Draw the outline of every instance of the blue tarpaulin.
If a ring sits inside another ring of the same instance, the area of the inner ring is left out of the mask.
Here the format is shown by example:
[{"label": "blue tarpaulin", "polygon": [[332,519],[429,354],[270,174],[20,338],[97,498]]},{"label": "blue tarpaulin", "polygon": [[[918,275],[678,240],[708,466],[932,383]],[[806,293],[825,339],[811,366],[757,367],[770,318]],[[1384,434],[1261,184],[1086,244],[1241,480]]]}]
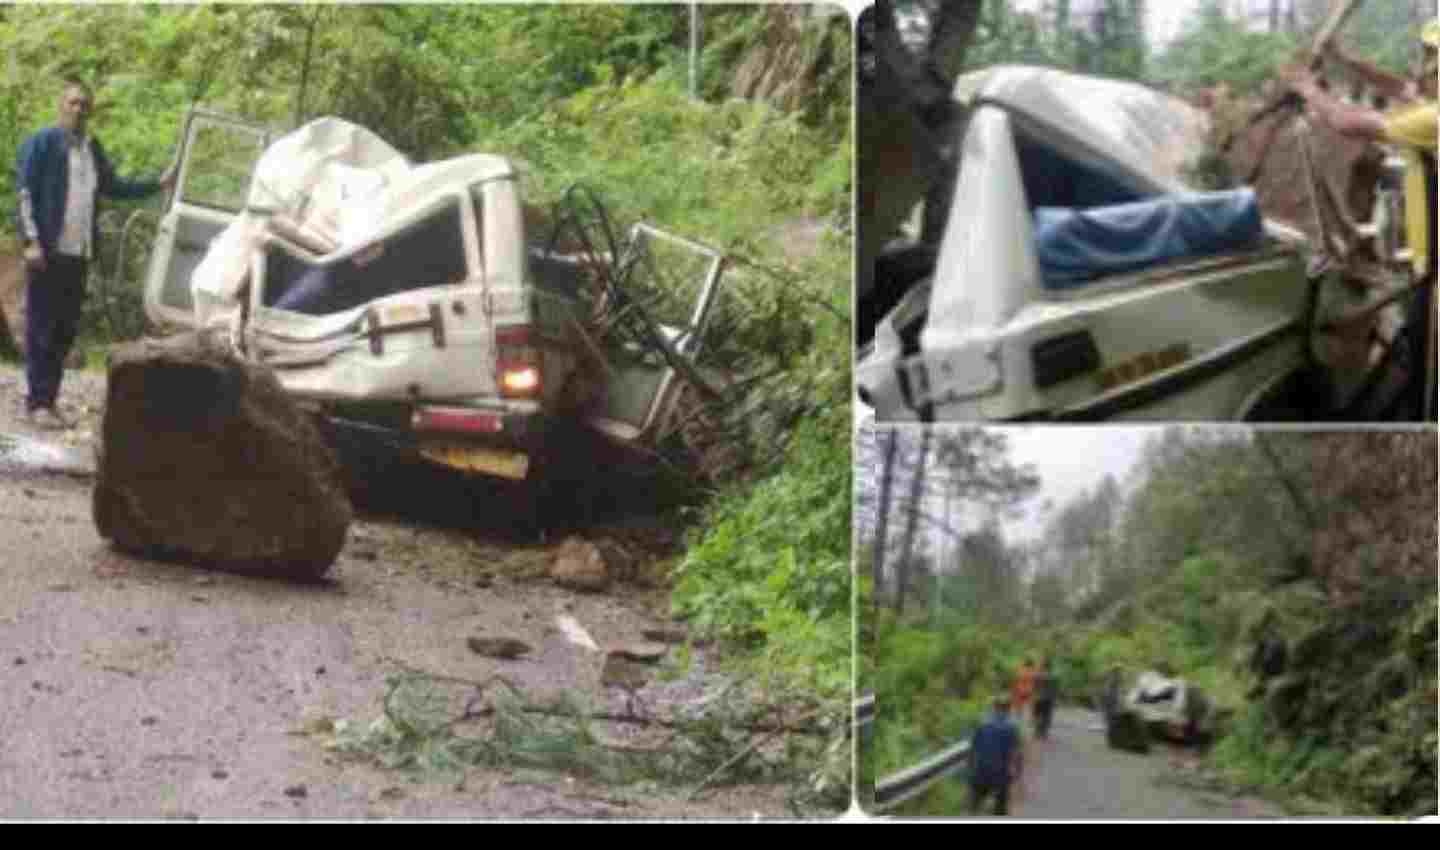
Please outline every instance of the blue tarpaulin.
[{"label": "blue tarpaulin", "polygon": [[1262,241],[1262,219],[1253,190],[1244,188],[1227,191],[1189,194],[1090,208],[1037,207],[1034,211],[1036,249],[1045,286],[1054,289],[1073,288],[1104,276],[1134,271],[1180,259],[1197,258],[1253,248]]}]

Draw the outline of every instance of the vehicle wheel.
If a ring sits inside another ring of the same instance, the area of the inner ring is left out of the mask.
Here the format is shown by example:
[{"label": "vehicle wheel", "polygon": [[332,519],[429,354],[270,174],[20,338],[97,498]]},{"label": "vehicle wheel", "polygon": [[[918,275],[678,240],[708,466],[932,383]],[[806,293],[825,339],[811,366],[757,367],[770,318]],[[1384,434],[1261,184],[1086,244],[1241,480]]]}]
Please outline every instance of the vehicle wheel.
[{"label": "vehicle wheel", "polygon": [[1244,415],[1245,422],[1259,423],[1311,422],[1326,418],[1320,412],[1323,405],[1320,401],[1329,397],[1330,389],[1325,376],[1318,370],[1301,369],[1291,373],[1262,395]]},{"label": "vehicle wheel", "polygon": [[549,455],[547,451],[533,451],[531,472],[524,481],[515,482],[513,486],[518,489],[512,527],[518,540],[528,543],[543,543],[551,526],[550,517],[553,507],[554,482]]},{"label": "vehicle wheel", "polygon": [[1151,745],[1151,736],[1149,728],[1143,719],[1133,711],[1122,710],[1107,721],[1107,745],[1112,749],[1143,754],[1149,752]]}]

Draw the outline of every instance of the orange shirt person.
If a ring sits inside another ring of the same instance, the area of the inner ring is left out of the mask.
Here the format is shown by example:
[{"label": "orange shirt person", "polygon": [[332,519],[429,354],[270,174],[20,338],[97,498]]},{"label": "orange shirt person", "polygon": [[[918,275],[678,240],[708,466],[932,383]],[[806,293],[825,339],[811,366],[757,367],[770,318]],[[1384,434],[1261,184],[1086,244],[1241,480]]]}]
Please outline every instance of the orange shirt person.
[{"label": "orange shirt person", "polygon": [[1032,660],[1027,658],[1021,667],[1012,686],[1012,702],[1017,713],[1023,712],[1033,697],[1035,690],[1037,672]]}]

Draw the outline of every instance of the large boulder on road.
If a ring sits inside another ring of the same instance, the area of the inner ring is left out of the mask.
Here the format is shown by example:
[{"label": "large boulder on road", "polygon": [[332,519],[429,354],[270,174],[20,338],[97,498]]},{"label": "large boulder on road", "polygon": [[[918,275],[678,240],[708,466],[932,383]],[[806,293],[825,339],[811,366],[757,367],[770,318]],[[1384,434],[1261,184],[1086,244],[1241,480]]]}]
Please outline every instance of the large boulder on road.
[{"label": "large boulder on road", "polygon": [[106,406],[97,450],[98,470],[93,496],[93,515],[99,533],[122,549],[240,572],[313,580],[327,572],[343,546],[352,514],[338,463],[313,422],[288,398],[272,372],[245,362],[199,334],[185,334],[160,340],[146,340],[117,347],[110,356]]}]

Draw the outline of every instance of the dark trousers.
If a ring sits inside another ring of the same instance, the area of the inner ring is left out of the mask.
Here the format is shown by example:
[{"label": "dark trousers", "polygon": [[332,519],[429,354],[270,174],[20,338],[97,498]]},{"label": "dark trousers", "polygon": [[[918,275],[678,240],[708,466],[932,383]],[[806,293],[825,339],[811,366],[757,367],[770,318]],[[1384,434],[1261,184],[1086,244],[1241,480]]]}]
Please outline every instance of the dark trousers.
[{"label": "dark trousers", "polygon": [[1049,733],[1054,710],[1054,700],[1036,700],[1034,707],[1035,730],[1037,738],[1047,738]]},{"label": "dark trousers", "polygon": [[1008,816],[1009,781],[1002,781],[997,784],[984,783],[977,780],[971,780],[971,813],[979,813],[986,799],[992,795],[995,795],[995,802],[994,815]]},{"label": "dark trousers", "polygon": [[85,292],[87,264],[84,259],[53,254],[47,257],[47,267],[41,272],[27,265],[26,375],[29,387],[26,406],[31,410],[54,406],[59,393],[65,360],[76,338]]}]

